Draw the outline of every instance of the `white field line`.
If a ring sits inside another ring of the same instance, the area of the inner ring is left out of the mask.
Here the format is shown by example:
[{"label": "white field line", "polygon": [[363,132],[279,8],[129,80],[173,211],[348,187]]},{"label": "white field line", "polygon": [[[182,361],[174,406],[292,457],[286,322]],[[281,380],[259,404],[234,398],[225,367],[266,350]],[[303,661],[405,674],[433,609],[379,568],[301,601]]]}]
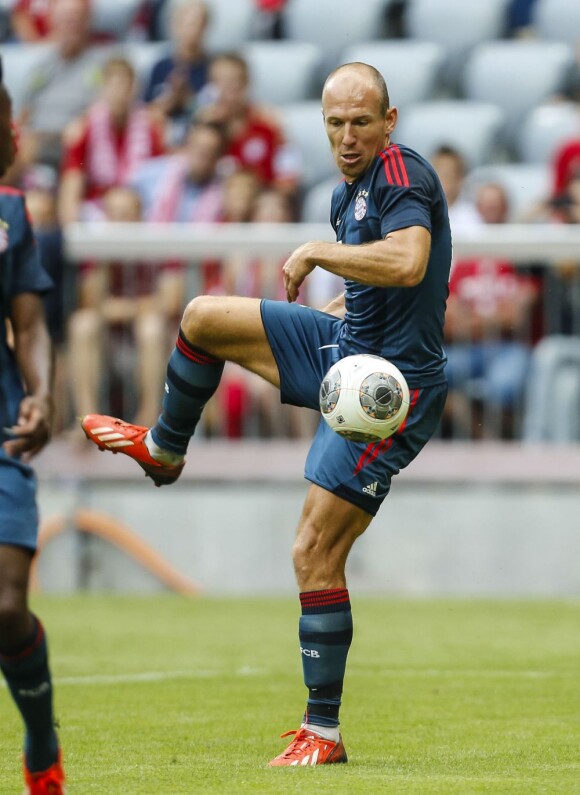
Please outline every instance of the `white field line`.
[{"label": "white field line", "polygon": [[[54,686],[89,686],[162,682],[183,679],[187,680],[206,679],[231,676],[257,676],[269,673],[266,669],[243,667],[233,671],[213,669],[162,671],[152,671],[112,674],[98,674],[54,677]],[[459,678],[463,677],[489,679],[497,678],[530,679],[540,679],[578,675],[570,671],[522,670],[518,671],[502,670],[467,670],[433,669],[420,670],[410,669],[384,669],[379,672],[373,672],[373,676],[379,676],[383,679],[388,678]],[[365,672],[361,669],[352,667],[351,672],[360,674]],[[0,677],[0,687],[5,687],[5,681]]]}]

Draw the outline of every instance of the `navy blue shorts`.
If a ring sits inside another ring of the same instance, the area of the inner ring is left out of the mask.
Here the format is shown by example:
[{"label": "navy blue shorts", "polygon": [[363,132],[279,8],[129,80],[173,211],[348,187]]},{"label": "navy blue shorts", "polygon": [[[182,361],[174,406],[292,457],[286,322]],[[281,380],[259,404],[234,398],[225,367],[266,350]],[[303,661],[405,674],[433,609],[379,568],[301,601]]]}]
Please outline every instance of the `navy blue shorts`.
[{"label": "navy blue shorts", "polygon": [[[306,479],[356,505],[374,516],[390,489],[391,478],[412,461],[435,432],[441,416],[447,394],[447,383],[410,390],[411,398],[410,408],[405,422],[396,434],[385,440],[370,444],[348,441],[337,434],[321,419],[305,464]],[[319,410],[319,387],[329,367],[342,357],[338,342],[341,321],[325,313],[301,305],[267,300],[262,300],[261,313],[265,331],[280,373],[282,402]]]},{"label": "navy blue shorts", "polygon": [[4,452],[0,450],[0,544],[24,547],[34,551],[37,545],[38,525],[38,514],[36,498],[36,477],[31,467],[7,456]]}]

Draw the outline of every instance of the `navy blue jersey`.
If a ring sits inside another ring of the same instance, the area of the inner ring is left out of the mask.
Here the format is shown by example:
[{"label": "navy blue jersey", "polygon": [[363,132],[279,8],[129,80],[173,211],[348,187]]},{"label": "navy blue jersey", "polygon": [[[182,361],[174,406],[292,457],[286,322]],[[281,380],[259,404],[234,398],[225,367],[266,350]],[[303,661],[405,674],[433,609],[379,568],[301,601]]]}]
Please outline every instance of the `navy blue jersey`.
[{"label": "navy blue jersey", "polygon": [[407,379],[410,387],[422,387],[444,383],[443,327],[451,260],[451,237],[446,200],[438,178],[431,165],[416,152],[406,147],[393,144],[381,152],[367,172],[353,183],[342,182],[334,191],[331,206],[331,222],[340,243],[358,245],[383,239],[391,232],[413,226],[425,227],[431,234],[431,249],[425,277],[416,287],[376,287],[345,280],[346,314],[340,337],[341,354],[371,353],[385,357],[399,367]]},{"label": "navy blue jersey", "polygon": [[14,355],[7,343],[6,330],[6,319],[10,318],[11,300],[19,294],[27,292],[43,294],[52,288],[52,281],[41,266],[30,223],[27,216],[23,195],[19,191],[0,187],[0,427],[10,426],[16,423],[20,403],[25,393]]}]

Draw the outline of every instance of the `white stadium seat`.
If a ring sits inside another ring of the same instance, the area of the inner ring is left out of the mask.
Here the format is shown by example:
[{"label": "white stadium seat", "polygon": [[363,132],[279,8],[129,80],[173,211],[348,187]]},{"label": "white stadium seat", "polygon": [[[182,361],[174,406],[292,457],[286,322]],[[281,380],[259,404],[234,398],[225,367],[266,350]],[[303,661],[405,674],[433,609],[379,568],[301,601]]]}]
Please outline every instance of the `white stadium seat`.
[{"label": "white stadium seat", "polygon": [[291,40],[306,41],[318,44],[322,48],[323,56],[323,71],[327,71],[335,66],[339,54],[349,45],[359,41],[381,38],[385,31],[386,10],[392,0],[364,0],[353,6],[352,0],[289,0],[284,16],[286,36]]},{"label": "white stadium seat", "polygon": [[413,39],[438,42],[443,45],[450,51],[464,51],[480,42],[500,38],[505,31],[507,0],[484,0],[484,2],[466,2],[466,0],[408,0],[406,11],[406,27],[408,36]]},{"label": "white stadium seat", "polygon": [[250,66],[252,92],[253,98],[258,102],[280,104],[310,99],[319,87],[317,82],[321,64],[321,52],[317,45],[309,42],[279,41],[264,41],[245,44],[242,53]]},{"label": "white stadium seat", "polygon": [[302,205],[301,220],[306,223],[326,223],[330,225],[330,209],[332,193],[341,180],[341,176],[337,173],[337,175],[329,178],[311,187],[305,196]]},{"label": "white stadium seat", "polygon": [[475,101],[495,103],[502,107],[511,126],[517,124],[527,112],[560,89],[567,71],[573,61],[573,51],[567,44],[553,42],[527,41],[505,41],[481,44],[473,51],[466,64],[464,75],[464,90],[467,98]]},{"label": "white stadium seat", "polygon": [[580,3],[569,0],[536,0],[533,12],[533,26],[537,34],[542,39],[566,42],[574,47],[580,39]]},{"label": "white stadium seat", "polygon": [[358,61],[370,64],[379,70],[385,79],[389,92],[391,104],[399,107],[432,99],[438,85],[441,69],[445,60],[445,49],[442,45],[432,42],[422,42],[406,40],[387,40],[382,42],[371,41],[350,46],[342,53],[342,63]]},{"label": "white stadium seat", "polygon": [[516,143],[518,154],[521,160],[530,163],[548,163],[552,161],[558,148],[571,139],[580,138],[580,109],[576,103],[567,102],[542,105],[534,109],[528,115],[519,129]]},{"label": "white stadium seat", "polygon": [[393,136],[394,141],[410,146],[428,159],[437,148],[443,145],[450,145],[461,153],[471,168],[494,160],[495,148],[505,121],[505,117],[501,109],[494,104],[473,102],[458,100],[442,100],[422,103],[409,107],[401,114]]},{"label": "white stadium seat", "polygon": [[318,182],[337,174],[337,181],[340,177],[330,150],[330,146],[325,130],[322,115],[320,100],[314,100],[295,103],[290,103],[280,108],[281,118],[284,129],[289,142],[297,147],[301,155],[302,175],[303,184],[306,190]]}]

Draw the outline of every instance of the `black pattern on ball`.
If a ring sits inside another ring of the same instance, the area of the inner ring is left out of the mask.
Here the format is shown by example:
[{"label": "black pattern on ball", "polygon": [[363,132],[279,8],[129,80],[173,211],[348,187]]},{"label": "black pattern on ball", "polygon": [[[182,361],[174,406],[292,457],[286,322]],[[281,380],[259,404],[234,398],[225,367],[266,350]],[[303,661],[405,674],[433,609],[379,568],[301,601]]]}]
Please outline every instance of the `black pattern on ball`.
[{"label": "black pattern on ball", "polygon": [[339,398],[341,386],[341,377],[339,369],[327,375],[322,382],[320,389],[319,396],[320,407],[323,414],[330,414],[336,407]]},{"label": "black pattern on ball", "polygon": [[390,419],[398,413],[403,401],[403,392],[401,386],[395,377],[387,373],[375,372],[365,378],[361,384],[359,396],[362,408],[370,417],[381,421]]}]

